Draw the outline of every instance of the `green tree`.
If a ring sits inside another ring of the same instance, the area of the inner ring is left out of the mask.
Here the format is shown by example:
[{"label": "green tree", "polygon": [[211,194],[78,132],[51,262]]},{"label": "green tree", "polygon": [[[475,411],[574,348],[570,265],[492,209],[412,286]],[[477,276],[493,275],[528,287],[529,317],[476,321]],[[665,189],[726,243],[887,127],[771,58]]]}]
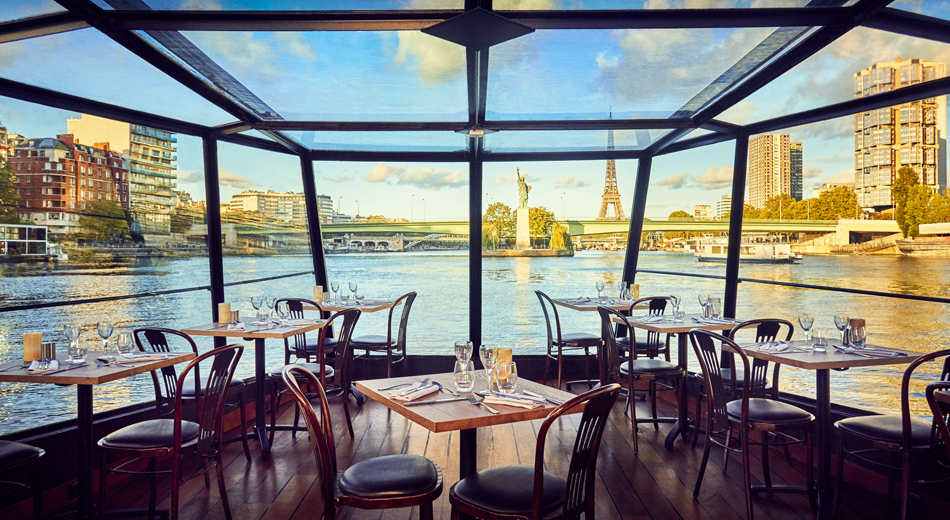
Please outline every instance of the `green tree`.
[{"label": "green tree", "polygon": [[913,168],[904,166],[899,169],[895,180],[891,188],[892,201],[895,207],[895,221],[907,237],[907,231],[912,227],[916,228],[908,219],[906,212],[906,205],[911,189],[920,184],[918,173]]},{"label": "green tree", "polygon": [[854,218],[860,213],[860,209],[858,205],[857,196],[852,189],[842,186],[823,192],[816,201],[813,198],[810,208],[811,219],[828,220],[847,219]]},{"label": "green tree", "polygon": [[681,219],[694,220],[693,216],[687,212],[683,210],[676,210],[669,215],[669,219],[672,220],[677,219]]},{"label": "green tree", "polygon": [[904,208],[902,218],[898,223],[902,231],[906,237],[914,237],[919,235],[919,225],[932,222],[933,218],[930,213],[932,209],[932,200],[935,196],[939,197],[928,187],[920,184],[911,186],[901,207]]},{"label": "green tree", "polygon": [[489,206],[482,220],[482,239],[483,247],[488,248],[494,248],[499,245],[502,236],[510,236],[514,231],[514,219],[511,208],[502,203],[498,202]]},{"label": "green tree", "polygon": [[[694,217],[685,211],[681,210],[676,210],[669,215],[668,219],[672,221],[677,220],[683,221],[684,220],[694,220]],[[689,238],[691,233],[687,232],[665,232],[663,235],[664,239]]]},{"label": "green tree", "polygon": [[807,215],[808,211],[805,204],[801,201],[795,200],[790,194],[785,193],[769,198],[764,207],[758,211],[759,218],[790,220],[805,219]]},{"label": "green tree", "polygon": [[91,203],[87,212],[82,214],[79,221],[80,226],[89,237],[99,240],[110,240],[114,238],[123,238],[130,232],[126,212],[120,204],[114,201],[98,200]]},{"label": "green tree", "polygon": [[555,222],[552,224],[550,248],[557,250],[565,249],[569,251],[573,251],[573,245],[572,240],[565,227]]},{"label": "green tree", "polygon": [[545,236],[549,235],[551,228],[551,224],[555,217],[553,213],[542,206],[529,208],[529,233],[533,236]]},{"label": "green tree", "polygon": [[16,193],[15,188],[17,179],[15,174],[10,166],[9,161],[0,156],[0,223],[13,224],[17,224],[21,223],[17,210],[20,202],[20,198]]},{"label": "green tree", "polygon": [[382,215],[371,215],[365,218],[367,222],[384,223],[388,221],[386,217]]}]

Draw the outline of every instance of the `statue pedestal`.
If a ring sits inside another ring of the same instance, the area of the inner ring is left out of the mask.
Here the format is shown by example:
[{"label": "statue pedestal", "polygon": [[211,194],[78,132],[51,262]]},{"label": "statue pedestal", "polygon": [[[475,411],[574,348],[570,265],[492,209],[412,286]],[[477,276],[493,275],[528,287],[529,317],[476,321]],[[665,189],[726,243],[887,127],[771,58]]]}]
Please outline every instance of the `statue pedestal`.
[{"label": "statue pedestal", "polygon": [[531,248],[530,233],[529,209],[520,207],[516,209],[516,247],[529,249]]}]

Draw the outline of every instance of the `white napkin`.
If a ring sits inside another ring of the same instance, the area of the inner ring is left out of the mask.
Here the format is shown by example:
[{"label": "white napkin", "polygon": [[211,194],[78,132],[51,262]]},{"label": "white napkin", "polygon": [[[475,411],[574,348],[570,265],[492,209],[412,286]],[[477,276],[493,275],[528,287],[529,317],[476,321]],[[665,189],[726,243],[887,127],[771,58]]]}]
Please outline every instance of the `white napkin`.
[{"label": "white napkin", "polygon": [[40,360],[35,360],[31,362],[28,368],[29,373],[34,374],[41,374],[47,372],[54,371],[59,369],[59,364],[57,360],[52,360],[47,368],[43,369],[39,368],[40,364]]},{"label": "white napkin", "polygon": [[494,396],[494,397],[484,397],[483,402],[490,405],[500,405],[523,408],[533,409],[544,405],[538,402],[520,399]]},{"label": "white napkin", "polygon": [[882,358],[895,357],[905,355],[904,353],[900,352],[878,349],[873,349],[848,347],[838,349],[840,352],[871,357],[878,357]]},{"label": "white napkin", "polygon": [[153,362],[167,359],[170,355],[162,354],[132,354],[130,355],[123,355],[117,356],[116,360],[121,363]]},{"label": "white napkin", "polygon": [[[435,383],[430,386],[428,386],[420,390],[414,391],[406,395],[399,395],[407,390],[401,388],[388,391],[391,398],[398,401],[412,401],[430,394],[440,391],[442,387],[439,383]],[[412,388],[419,388],[419,384],[415,383]]]},{"label": "white napkin", "polygon": [[567,303],[571,303],[575,304],[580,303],[584,303],[591,302],[591,299],[588,297],[580,297],[580,298],[565,300]]},{"label": "white napkin", "polygon": [[284,324],[292,326],[310,325],[318,323],[316,320],[304,319],[288,319],[284,320]]},{"label": "white napkin", "polygon": [[704,324],[732,324],[737,322],[735,320],[727,319],[719,319],[702,317],[700,318],[693,318],[693,322]]},{"label": "white napkin", "polygon": [[786,350],[791,346],[783,341],[766,342],[757,348],[760,351],[778,353]]},{"label": "white napkin", "polygon": [[231,330],[238,330],[242,331],[245,330],[245,325],[243,322],[239,322],[233,326],[232,325]]},{"label": "white napkin", "polygon": [[640,318],[636,318],[633,320],[643,323],[661,323],[671,321],[670,319],[662,316],[649,316],[647,317]]}]

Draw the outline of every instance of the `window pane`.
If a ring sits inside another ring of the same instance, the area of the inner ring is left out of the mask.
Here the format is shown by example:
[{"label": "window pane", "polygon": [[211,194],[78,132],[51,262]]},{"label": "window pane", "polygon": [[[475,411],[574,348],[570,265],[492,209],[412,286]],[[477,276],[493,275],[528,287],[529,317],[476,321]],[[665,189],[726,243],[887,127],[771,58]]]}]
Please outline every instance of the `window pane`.
[{"label": "window pane", "polygon": [[53,0],[15,0],[17,1],[4,2],[3,7],[0,11],[0,21],[5,21],[16,20],[28,17],[65,11],[65,9]]},{"label": "window pane", "polygon": [[453,151],[466,150],[468,145],[468,136],[451,132],[288,132],[286,133],[312,149],[319,150],[409,151]]},{"label": "window pane", "polygon": [[[486,149],[493,151],[596,151],[609,149],[608,131],[503,131],[496,133],[486,134],[485,141]],[[659,138],[669,132],[668,130],[613,130],[613,150],[642,150]]]}]

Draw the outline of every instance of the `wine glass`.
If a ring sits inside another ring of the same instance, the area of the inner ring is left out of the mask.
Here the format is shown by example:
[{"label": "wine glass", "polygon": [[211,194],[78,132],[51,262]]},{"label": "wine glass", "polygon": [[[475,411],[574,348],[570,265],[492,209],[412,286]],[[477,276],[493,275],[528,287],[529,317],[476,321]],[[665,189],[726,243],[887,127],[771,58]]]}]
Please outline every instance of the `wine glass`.
[{"label": "wine glass", "polygon": [[71,347],[78,340],[81,334],[81,324],[75,323],[68,323],[63,325],[64,333]]},{"label": "wine glass", "polygon": [[275,297],[264,297],[264,301],[267,308],[267,321],[271,321],[270,319],[273,314],[277,298]]},{"label": "wine glass", "polygon": [[264,300],[262,296],[250,296],[250,302],[255,311],[257,320],[256,325],[262,325],[262,318],[260,310]]},{"label": "wine glass", "polygon": [[834,323],[840,334],[842,347],[846,346],[844,337],[845,335],[845,331],[849,323],[849,315],[842,313],[838,313],[833,316]]},{"label": "wine glass", "polygon": [[340,282],[338,281],[333,281],[330,285],[332,292],[333,290],[334,296],[334,301],[335,303],[339,303],[338,292],[340,288]]},{"label": "wine glass", "polygon": [[679,306],[681,299],[681,297],[676,295],[670,295],[670,300],[672,305],[674,309]]},{"label": "wine glass", "polygon": [[814,323],[814,316],[810,314],[806,313],[802,313],[798,315],[798,320],[801,326],[805,333],[805,337],[806,341],[810,341],[812,338],[811,329]]},{"label": "wine glass", "polygon": [[605,282],[601,281],[596,281],[595,286],[598,292],[598,301],[603,302],[604,297],[603,299],[602,293],[606,286]]},{"label": "wine glass", "polygon": [[112,321],[107,320],[97,322],[97,331],[99,335],[103,342],[103,349],[104,351],[108,350],[108,339],[112,334],[114,329],[114,325]]},{"label": "wine glass", "polygon": [[708,314],[707,309],[709,302],[710,295],[707,293],[700,293],[698,296],[698,301],[701,306],[703,310],[703,317],[707,317]]},{"label": "wine glass", "polygon": [[492,379],[493,369],[497,359],[497,353],[493,347],[486,345],[481,345],[479,351],[480,359],[486,372],[486,377],[488,385],[488,391],[492,393]]},{"label": "wine glass", "polygon": [[349,288],[352,294],[352,297],[354,301],[356,300],[356,296],[355,294],[358,288],[358,283],[356,282],[352,282],[352,281],[348,283]]},{"label": "wine glass", "polygon": [[456,341],[454,347],[456,356],[458,361],[463,364],[469,362],[471,358],[473,351],[473,343],[470,341]]},{"label": "wine glass", "polygon": [[627,288],[627,285],[625,280],[622,279],[618,282],[619,296],[622,300],[624,297],[625,292]]},{"label": "wine glass", "polygon": [[287,311],[286,303],[282,304],[275,305],[275,311],[278,317],[277,322],[278,326],[283,326],[285,322],[286,318],[286,309]]}]

